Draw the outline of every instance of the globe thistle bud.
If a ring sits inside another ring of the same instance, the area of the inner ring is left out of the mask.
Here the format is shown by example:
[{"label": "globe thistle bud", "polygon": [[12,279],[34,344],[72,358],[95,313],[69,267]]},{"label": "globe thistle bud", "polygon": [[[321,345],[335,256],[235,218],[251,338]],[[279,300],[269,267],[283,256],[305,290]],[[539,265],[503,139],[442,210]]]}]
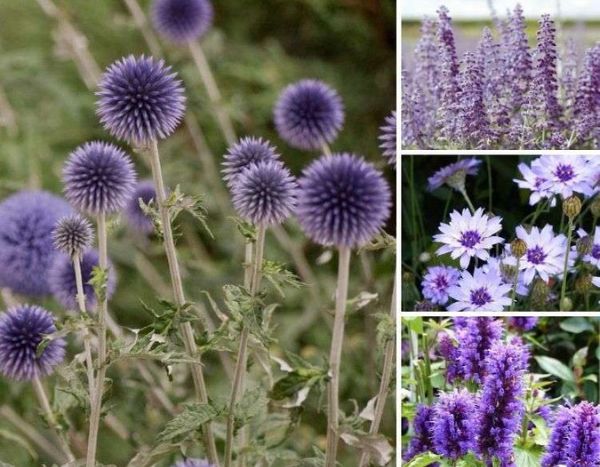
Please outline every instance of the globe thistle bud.
[{"label": "globe thistle bud", "polygon": [[600,196],[595,196],[590,206],[590,210],[593,216],[596,218],[600,217]]},{"label": "globe thistle bud", "polygon": [[214,464],[211,464],[208,460],[202,459],[192,458],[188,458],[186,459],[178,462],[172,465],[174,466],[171,467],[214,467]]},{"label": "globe thistle bud", "polygon": [[593,279],[592,275],[588,273],[584,273],[577,278],[575,282],[575,288],[576,292],[583,295],[588,294],[592,287],[592,279]]},{"label": "globe thistle bud", "polygon": [[550,292],[550,289],[547,283],[541,279],[536,279],[533,284],[531,293],[532,307],[536,310],[540,310],[544,309],[547,303]]},{"label": "globe thistle bud", "polygon": [[280,157],[275,148],[270,142],[261,138],[249,137],[241,138],[236,144],[227,149],[222,165],[223,178],[227,184],[227,186],[231,189],[239,175],[251,164],[276,160]]},{"label": "globe thistle bud", "polygon": [[70,216],[64,217],[59,220],[53,232],[53,238],[55,247],[60,251],[72,257],[79,254],[83,251],[90,247],[94,237],[92,226],[88,220],[76,214]]},{"label": "globe thistle bud", "polygon": [[137,184],[130,199],[127,203],[124,210],[124,217],[129,226],[135,231],[145,235],[149,235],[154,231],[155,227],[151,218],[141,209],[140,201],[147,205],[157,198],[154,183],[150,180],[143,180]]},{"label": "globe thistle bud", "polygon": [[577,240],[576,245],[576,251],[580,256],[584,256],[592,252],[593,244],[593,239],[590,235],[585,235]]},{"label": "globe thistle bud", "polygon": [[380,128],[381,133],[379,134],[380,146],[383,155],[391,166],[396,167],[396,156],[397,138],[396,111],[392,111],[390,115],[385,118],[385,125]]},{"label": "globe thistle bud", "polygon": [[580,198],[576,195],[572,195],[563,201],[563,213],[571,220],[577,216],[581,211],[582,203]]},{"label": "globe thistle bud", "polygon": [[136,181],[136,174],[132,162],[126,153],[112,144],[101,142],[89,142],[77,148],[70,156],[63,169],[63,180],[65,187],[65,195],[68,201],[79,210],[95,215],[102,213],[110,214],[121,210],[131,197]]},{"label": "globe thistle bud", "polygon": [[209,0],[155,0],[152,7],[152,20],[155,27],[160,34],[168,40],[177,43],[185,43],[197,39],[205,34],[210,28],[212,24],[214,16],[214,10],[212,4]]},{"label": "globe thistle bud", "polygon": [[388,185],[379,171],[359,157],[346,153],[320,157],[306,168],[299,182],[299,190],[297,215],[301,227],[312,240],[320,244],[353,247],[361,246],[371,240],[389,217],[391,204],[391,193]]},{"label": "globe thistle bud", "polygon": [[52,340],[46,345],[41,353],[38,352],[38,346],[45,336],[56,331],[53,317],[50,312],[38,306],[32,305],[20,305],[0,315],[0,373],[9,378],[16,380],[31,380],[48,375],[63,361],[65,353],[65,341],[61,338]]},{"label": "globe thistle bud", "polygon": [[511,248],[511,253],[513,256],[517,258],[521,258],[527,251],[527,245],[525,241],[519,238],[517,238],[512,241],[510,246]]},{"label": "globe thistle bud", "polygon": [[573,308],[573,304],[572,300],[568,297],[563,297],[561,300],[559,305],[560,311],[571,311]]},{"label": "globe thistle bud", "polygon": [[281,138],[293,147],[306,150],[312,150],[321,149],[324,144],[330,143],[336,138],[344,123],[344,111],[341,99],[336,91],[321,81],[308,79],[290,85],[283,90],[276,104],[274,111],[275,126]]}]

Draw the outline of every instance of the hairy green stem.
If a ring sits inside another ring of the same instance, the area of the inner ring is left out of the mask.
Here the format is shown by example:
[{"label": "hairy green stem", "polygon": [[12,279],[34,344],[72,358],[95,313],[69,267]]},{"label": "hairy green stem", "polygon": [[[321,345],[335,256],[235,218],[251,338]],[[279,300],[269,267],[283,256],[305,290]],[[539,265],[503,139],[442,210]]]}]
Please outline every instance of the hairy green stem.
[{"label": "hairy green stem", "polygon": [[568,223],[568,230],[566,247],[564,264],[563,271],[563,276],[561,290],[560,304],[561,304],[560,308],[562,309],[562,304],[565,297],[566,292],[567,276],[568,262],[570,250],[573,228],[573,223],[572,218],[569,218]]},{"label": "hairy green stem", "polygon": [[469,197],[466,191],[466,190],[462,189],[464,190],[460,190],[460,192],[465,200],[468,206],[472,213],[476,212],[474,206]]},{"label": "hairy green stem", "polygon": [[516,291],[518,283],[519,273],[520,261],[520,257],[517,257],[516,268],[515,278],[514,278],[511,296],[511,302],[510,311],[513,311],[515,306],[516,300]]}]

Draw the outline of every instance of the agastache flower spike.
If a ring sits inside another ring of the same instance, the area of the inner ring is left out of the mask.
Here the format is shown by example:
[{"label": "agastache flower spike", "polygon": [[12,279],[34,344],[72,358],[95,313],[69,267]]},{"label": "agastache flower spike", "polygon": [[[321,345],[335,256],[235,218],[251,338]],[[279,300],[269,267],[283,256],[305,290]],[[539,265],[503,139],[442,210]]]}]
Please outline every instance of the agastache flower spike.
[{"label": "agastache flower spike", "polygon": [[477,147],[486,147],[490,138],[490,132],[489,121],[486,114],[482,84],[483,80],[483,74],[480,63],[476,59],[473,53],[467,52],[464,57],[463,64],[463,70],[460,75],[459,80],[459,86],[460,90],[458,96],[456,122],[456,135],[463,144],[468,144]]},{"label": "agastache flower spike", "polygon": [[433,414],[431,430],[435,452],[452,460],[457,460],[475,448],[475,444],[477,424],[477,398],[465,389],[442,393],[433,408]]},{"label": "agastache flower spike", "polygon": [[460,370],[456,375],[465,380],[470,380],[477,383],[482,383],[486,373],[485,366],[485,360],[489,351],[502,337],[503,332],[502,323],[499,319],[488,317],[472,317],[465,318],[463,327],[457,327],[456,333],[458,342],[454,362]]},{"label": "agastache flower spike", "polygon": [[424,452],[433,450],[432,428],[433,410],[431,407],[424,405],[418,405],[413,423],[413,429],[414,433],[407,450],[405,452],[403,458],[407,461]]}]

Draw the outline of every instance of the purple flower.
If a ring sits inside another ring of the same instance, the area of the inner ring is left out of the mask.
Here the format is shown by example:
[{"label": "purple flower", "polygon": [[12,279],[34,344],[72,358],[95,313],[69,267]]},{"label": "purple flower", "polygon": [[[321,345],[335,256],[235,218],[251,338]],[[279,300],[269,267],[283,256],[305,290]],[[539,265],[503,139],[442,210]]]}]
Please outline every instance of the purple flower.
[{"label": "purple flower", "polygon": [[521,163],[517,166],[524,180],[517,179],[513,179],[521,189],[526,189],[531,191],[529,201],[529,205],[533,206],[543,199],[550,199],[550,206],[554,207],[556,204],[555,194],[552,190],[552,183],[548,181],[543,165],[543,162],[539,157],[532,162],[531,167],[524,163]]},{"label": "purple flower", "polygon": [[[77,292],[76,278],[72,258],[63,254],[56,257],[52,266],[49,271],[48,280],[52,294],[57,301],[65,308],[71,310],[76,310],[78,306],[76,298]],[[96,307],[97,301],[93,286],[89,283],[92,278],[93,268],[98,266],[99,259],[97,250],[87,250],[80,259],[80,263],[82,276],[83,289],[86,299],[86,309],[89,313]],[[116,287],[116,275],[114,271],[114,267],[109,262],[109,273],[107,287],[107,297],[111,297]]]},{"label": "purple flower", "polygon": [[441,223],[439,227],[440,233],[433,236],[433,241],[443,244],[436,252],[437,256],[450,253],[453,260],[460,258],[460,267],[466,269],[473,257],[486,261],[490,257],[488,250],[495,245],[504,241],[501,237],[493,235],[501,230],[501,218],[496,216],[491,218],[480,207],[473,214],[466,208],[460,213],[454,210],[450,215],[450,223]]},{"label": "purple flower", "polygon": [[508,324],[510,327],[522,332],[530,331],[530,330],[534,329],[538,321],[538,317],[508,317]]},{"label": "purple flower", "polygon": [[228,187],[231,189],[236,179],[246,167],[253,163],[272,161],[277,159],[281,156],[277,152],[275,147],[268,141],[261,138],[251,137],[245,137],[229,148],[224,156],[223,167],[223,178],[226,182]]},{"label": "purple flower", "polygon": [[438,64],[440,72],[438,87],[438,94],[440,98],[440,103],[438,111],[439,115],[439,124],[442,136],[447,140],[454,140],[456,129],[456,121],[457,99],[460,90],[458,81],[459,69],[454,36],[452,29],[451,19],[445,6],[441,6],[438,11],[438,29],[437,33],[438,53]]},{"label": "purple flower", "polygon": [[420,38],[416,45],[414,53],[415,59],[414,83],[420,83],[424,92],[427,96],[428,103],[433,111],[434,105],[437,105],[439,76],[439,52],[436,37],[438,26],[436,21],[430,18],[424,18],[420,28]]},{"label": "purple flower", "polygon": [[295,179],[279,160],[270,160],[263,162],[250,164],[237,178],[231,190],[232,194],[232,200],[234,207],[240,216],[256,225],[269,225],[281,223],[294,212],[297,201],[297,184]]},{"label": "purple flower", "polygon": [[484,147],[488,146],[491,133],[484,103],[483,84],[483,72],[480,64],[473,53],[467,52],[464,57],[463,64],[463,69],[459,79],[459,86],[460,90],[458,94],[456,121],[456,136],[463,144],[476,147]]},{"label": "purple flower", "polygon": [[0,315],[0,371],[4,376],[16,380],[30,380],[51,374],[53,369],[63,361],[65,353],[65,343],[62,338],[54,339],[48,343],[39,356],[38,353],[38,346],[46,335],[56,331],[53,316],[43,308],[33,305],[20,305]]},{"label": "purple flower", "polygon": [[0,286],[9,288],[16,293],[31,296],[41,296],[51,293],[46,279],[48,270],[57,252],[53,244],[52,233],[58,219],[74,213],[66,201],[47,192],[35,191],[21,191],[5,199],[0,205]]},{"label": "purple flower", "polygon": [[212,25],[214,14],[212,3],[208,0],[155,0],[152,9],[152,19],[155,27],[160,34],[169,40],[176,43],[185,43],[196,39],[204,35]]},{"label": "purple flower", "polygon": [[60,218],[52,232],[54,244],[56,249],[72,257],[79,254],[90,247],[94,237],[92,226],[88,220],[76,214]]},{"label": "purple flower", "polygon": [[514,465],[514,457],[513,448],[515,436],[520,428],[522,419],[524,415],[524,403],[523,398],[525,390],[524,381],[529,353],[525,346],[515,342],[511,343],[496,342],[489,350],[484,364],[485,372],[482,394],[480,402],[480,413],[477,442],[479,454],[487,461],[491,461],[495,457],[499,459],[501,465]]},{"label": "purple flower", "polygon": [[321,81],[309,79],[305,79],[290,85],[285,88],[280,95],[274,109],[274,115],[275,125],[280,137],[293,147],[306,150],[320,150],[324,145],[332,142],[336,138],[344,123],[344,110],[342,100],[336,91]]},{"label": "purple flower", "polygon": [[424,297],[434,303],[442,305],[446,304],[449,298],[448,295],[448,289],[453,286],[456,285],[460,276],[460,271],[454,267],[446,266],[434,266],[429,267],[423,279],[422,285]]},{"label": "purple flower", "polygon": [[445,184],[447,184],[458,191],[464,191],[464,182],[466,175],[476,175],[481,162],[482,161],[474,158],[470,158],[466,159],[462,159],[454,163],[452,163],[438,170],[435,174],[428,178],[428,190],[432,191],[440,187]]},{"label": "purple flower", "polygon": [[372,239],[390,215],[391,193],[388,185],[379,171],[359,157],[348,153],[342,153],[322,157],[310,164],[304,171],[299,183],[297,216],[302,228],[311,239],[320,244],[353,247],[363,245]]},{"label": "purple flower", "polygon": [[124,210],[124,216],[128,224],[133,230],[145,235],[150,235],[154,230],[154,224],[152,220],[141,208],[140,201],[147,205],[155,199],[156,195],[154,184],[151,180],[143,180],[137,184],[130,199],[127,203]]},{"label": "purple flower", "polygon": [[539,166],[541,170],[542,177],[546,179],[546,188],[552,192],[565,198],[571,197],[574,193],[580,193],[584,195],[589,196],[593,193],[593,189],[590,185],[592,181],[591,173],[593,166],[584,156],[576,155],[544,155],[539,157]]},{"label": "purple flower", "polygon": [[485,359],[489,350],[502,338],[503,330],[501,320],[489,317],[472,317],[468,318],[464,318],[464,325],[457,328],[456,332],[457,338],[457,347],[454,356],[454,363],[457,367],[455,371],[455,376],[465,380],[470,380],[480,384],[483,380],[486,373],[485,364]]},{"label": "purple flower", "polygon": [[186,459],[175,463],[172,467],[213,467],[215,466],[208,461],[209,460],[194,458],[188,458]]},{"label": "purple flower", "polygon": [[577,87],[574,106],[575,126],[579,139],[584,141],[590,138],[598,139],[600,124],[600,44],[596,44],[586,52],[583,70],[581,71]]},{"label": "purple flower", "polygon": [[532,60],[529,48],[526,27],[526,23],[521,6],[517,4],[510,18],[509,31],[509,36],[507,42],[507,49],[504,55],[505,61],[505,74],[503,75],[506,83],[508,83],[511,103],[514,110],[519,109],[523,103],[528,90],[531,79],[532,65]]},{"label": "purple flower", "polygon": [[397,137],[396,130],[396,111],[392,111],[390,115],[385,118],[385,125],[380,128],[381,132],[379,138],[381,142],[380,147],[383,152],[383,156],[387,159],[388,163],[395,168],[396,166],[396,141]]},{"label": "purple flower", "polygon": [[477,427],[477,398],[464,389],[446,393],[442,393],[433,408],[432,426],[431,430],[435,452],[452,460],[456,460],[475,448],[475,439]]},{"label": "purple flower", "polygon": [[63,169],[63,180],[65,187],[65,197],[76,209],[95,215],[102,213],[110,214],[121,210],[130,198],[136,182],[136,175],[134,167],[128,155],[119,148],[111,144],[102,142],[89,142],[79,147],[71,153]]},{"label": "purple flower", "polygon": [[427,106],[426,97],[421,90],[420,83],[415,82],[411,84],[411,79],[403,69],[402,74],[402,90],[403,96],[401,109],[402,115],[401,121],[402,127],[402,141],[405,146],[416,145],[419,147],[427,147],[425,140],[428,135],[432,135],[434,131],[434,127],[432,119],[433,111],[429,112]]},{"label": "purple flower", "polygon": [[512,285],[505,282],[496,269],[492,269],[486,272],[483,268],[476,268],[472,275],[469,271],[464,270],[456,286],[449,288],[448,292],[449,296],[457,301],[447,307],[447,311],[502,311],[512,303],[510,296]]},{"label": "purple flower", "polygon": [[438,340],[438,350],[443,359],[446,361],[446,381],[450,382],[450,383],[457,379],[461,378],[462,374],[458,360],[459,353],[457,344],[448,333],[444,332],[439,335]]},{"label": "purple flower", "polygon": [[415,417],[413,421],[413,436],[408,447],[403,456],[406,462],[421,453],[429,451],[433,451],[432,428],[433,409],[431,407],[424,405],[418,405],[416,411]]},{"label": "purple flower", "polygon": [[[523,227],[519,225],[516,229],[516,236],[527,244],[527,253],[519,260],[519,270],[523,271],[523,280],[526,285],[530,284],[538,274],[546,283],[552,276],[556,276],[562,273],[564,268],[565,252],[567,239],[563,234],[555,235],[551,225],[546,225],[542,230],[537,227],[532,227],[529,232]],[[574,258],[570,256],[569,263],[569,268],[573,264]]]},{"label": "purple flower", "polygon": [[541,467],[555,467],[566,462],[566,448],[572,428],[571,426],[572,416],[570,407],[562,406],[558,410],[553,424],[549,442],[544,456],[541,462]]},{"label": "purple flower", "polygon": [[582,402],[572,408],[573,416],[569,438],[566,447],[566,460],[567,467],[597,467],[600,463],[600,407],[589,402]]},{"label": "purple flower", "polygon": [[173,133],[183,117],[185,110],[185,99],[183,86],[177,78],[177,74],[172,72],[170,67],[165,66],[164,61],[145,56],[137,57],[131,55],[110,65],[102,77],[99,86],[97,106],[97,112],[103,125],[112,136],[140,146],[147,144],[154,140],[166,138]]}]

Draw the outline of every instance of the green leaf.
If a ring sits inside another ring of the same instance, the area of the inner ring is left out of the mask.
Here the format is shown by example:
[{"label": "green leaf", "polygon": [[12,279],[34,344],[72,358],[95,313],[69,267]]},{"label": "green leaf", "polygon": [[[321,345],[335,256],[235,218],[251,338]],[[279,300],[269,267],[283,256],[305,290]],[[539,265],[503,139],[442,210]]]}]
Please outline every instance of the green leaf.
[{"label": "green leaf", "polygon": [[173,419],[169,421],[162,432],[158,435],[157,440],[160,443],[165,443],[175,441],[173,440],[184,438],[190,434],[199,430],[206,423],[213,420],[222,414],[224,410],[223,407],[218,408],[210,404],[190,403],[185,405],[184,410]]},{"label": "green leaf", "polygon": [[100,266],[95,266],[92,271],[92,276],[88,283],[92,286],[97,297],[99,303],[103,302],[106,298],[108,279],[108,269],[104,269],[99,267]]},{"label": "green leaf", "polygon": [[416,456],[409,461],[404,467],[425,467],[442,460],[442,457],[436,454],[430,452],[426,452]]},{"label": "green leaf", "polygon": [[548,373],[559,378],[564,381],[574,383],[575,381],[573,373],[568,367],[558,360],[550,357],[544,356],[536,356],[534,357],[542,369]]},{"label": "green leaf", "polygon": [[267,407],[268,403],[267,395],[264,389],[258,386],[257,388],[251,389],[245,392],[240,401],[236,404],[235,411],[235,420],[236,430],[249,423],[254,418],[260,414]]},{"label": "green leaf", "polygon": [[583,368],[585,365],[587,360],[588,350],[589,350],[587,346],[578,350],[573,356],[572,361],[573,367],[578,368]]},{"label": "green leaf", "polygon": [[533,422],[535,427],[534,434],[534,444],[541,446],[547,446],[549,439],[550,431],[545,421],[542,417],[538,416],[532,416],[528,418]]},{"label": "green leaf", "polygon": [[414,317],[410,316],[412,317],[405,317],[403,318],[403,322],[407,324],[408,328],[412,331],[418,334],[422,334],[424,329],[423,324],[423,319],[420,317]]},{"label": "green leaf", "polygon": [[538,447],[528,449],[524,449],[519,447],[514,447],[515,457],[515,465],[522,467],[539,467],[542,453],[542,449]]},{"label": "green leaf", "polygon": [[304,285],[297,275],[285,268],[285,264],[274,261],[267,260],[263,260],[261,272],[264,278],[269,281],[281,296],[285,297],[283,290],[284,287],[288,287],[299,288]]},{"label": "green leaf", "polygon": [[[14,449],[14,444],[18,445],[25,449],[33,460],[38,460],[38,456],[36,451],[34,447],[26,439],[12,431],[4,429],[0,429],[0,438],[4,438],[13,447],[10,449]],[[4,465],[6,466],[11,465],[0,462],[0,466]]]},{"label": "green leaf", "polygon": [[568,332],[576,334],[581,333],[587,331],[593,331],[594,329],[593,325],[584,317],[572,317],[560,321],[560,328]]},{"label": "green leaf", "polygon": [[457,461],[456,466],[457,467],[483,467],[484,463],[483,462],[478,460],[472,453],[470,453],[465,456]]}]

